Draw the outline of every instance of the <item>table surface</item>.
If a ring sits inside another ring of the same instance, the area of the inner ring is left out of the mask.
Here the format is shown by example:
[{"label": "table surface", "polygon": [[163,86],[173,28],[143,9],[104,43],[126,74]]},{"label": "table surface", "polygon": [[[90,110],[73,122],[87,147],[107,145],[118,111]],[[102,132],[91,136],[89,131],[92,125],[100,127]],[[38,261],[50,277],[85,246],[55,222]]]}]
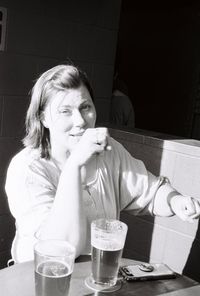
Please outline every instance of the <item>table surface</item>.
[{"label": "table surface", "polygon": [[[151,296],[159,295],[165,296],[200,296],[200,284],[187,277],[178,275],[176,279],[171,279],[137,282],[123,282],[122,287],[118,291],[110,293],[96,293],[86,287],[84,282],[86,277],[90,275],[91,267],[91,263],[89,259],[83,258],[76,262],[71,280],[69,296],[88,296],[97,295],[101,296],[106,295],[118,295]],[[34,265],[33,261],[19,264],[0,270],[0,296],[35,296],[34,287]],[[123,258],[120,264],[133,264],[139,262],[132,260]]]}]

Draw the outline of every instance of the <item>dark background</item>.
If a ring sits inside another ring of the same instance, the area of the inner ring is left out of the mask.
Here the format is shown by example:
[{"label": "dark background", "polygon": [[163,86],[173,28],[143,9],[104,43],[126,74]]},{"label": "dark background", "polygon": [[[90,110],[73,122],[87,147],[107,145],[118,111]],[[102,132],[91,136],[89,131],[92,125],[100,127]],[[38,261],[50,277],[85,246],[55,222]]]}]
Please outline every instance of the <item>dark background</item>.
[{"label": "dark background", "polygon": [[131,0],[122,0],[121,12],[115,68],[128,87],[130,96],[135,110],[136,122],[136,127],[143,129],[155,131],[188,138],[200,139],[200,121],[198,88],[199,82],[200,44],[200,2],[194,1],[162,1],[158,4],[153,1],[141,1],[138,3]]}]

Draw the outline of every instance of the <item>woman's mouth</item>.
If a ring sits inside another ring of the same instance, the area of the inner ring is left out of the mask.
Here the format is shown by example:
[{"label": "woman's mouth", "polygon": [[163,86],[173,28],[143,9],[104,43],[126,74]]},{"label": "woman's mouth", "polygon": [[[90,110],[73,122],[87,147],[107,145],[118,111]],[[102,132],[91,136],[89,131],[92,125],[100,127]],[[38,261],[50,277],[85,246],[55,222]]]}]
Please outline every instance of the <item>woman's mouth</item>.
[{"label": "woman's mouth", "polygon": [[83,136],[83,135],[85,131],[84,129],[84,131],[80,131],[75,133],[71,133],[70,136],[74,138],[78,138],[77,139]]}]

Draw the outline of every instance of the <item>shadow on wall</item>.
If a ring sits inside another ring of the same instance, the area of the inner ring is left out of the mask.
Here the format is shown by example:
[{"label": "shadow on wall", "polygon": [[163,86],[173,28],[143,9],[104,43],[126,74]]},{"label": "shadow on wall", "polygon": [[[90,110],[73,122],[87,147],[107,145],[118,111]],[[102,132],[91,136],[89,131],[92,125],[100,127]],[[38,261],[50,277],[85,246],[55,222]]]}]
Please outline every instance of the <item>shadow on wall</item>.
[{"label": "shadow on wall", "polygon": [[200,221],[199,221],[195,239],[194,239],[187,261],[183,270],[183,274],[189,277],[194,279],[199,282],[200,282],[200,273],[199,269],[200,257]]},{"label": "shadow on wall", "polygon": [[[7,266],[7,262],[11,257],[11,246],[15,233],[15,220],[11,214],[8,204],[7,196],[5,192],[5,183],[7,168],[11,159],[22,147],[21,141],[16,136],[15,140],[8,137],[0,141],[0,197],[0,269]],[[18,127],[19,130],[19,124]]]},{"label": "shadow on wall", "polygon": [[5,192],[1,192],[0,197],[1,202],[0,203],[1,209],[4,213],[0,216],[0,269],[7,267],[7,263],[10,258],[11,260],[11,248],[12,242],[14,238],[15,232],[15,220],[11,214],[8,206],[7,199]]},{"label": "shadow on wall", "polygon": [[[148,216],[135,216],[129,211],[123,211],[121,214],[121,220],[128,224],[128,233],[123,256],[133,259],[148,262],[150,259],[150,255],[152,239],[152,235],[154,227],[154,217],[149,215]],[[144,135],[138,133],[136,134],[128,133],[110,128],[110,135],[122,144],[130,153],[134,157],[143,161],[147,169],[155,175],[159,176],[162,157],[162,149],[155,149],[154,147],[144,144]]]},{"label": "shadow on wall", "polygon": [[[160,262],[165,261],[170,262],[177,261],[177,269],[185,275],[199,282],[200,282],[199,264],[200,260],[200,222],[198,225],[198,229],[194,238],[193,234],[190,235],[190,223],[187,224],[187,235],[181,229],[182,222],[184,227],[184,222],[180,221],[178,229],[172,221],[168,220],[166,224],[159,224],[159,221],[156,225],[157,232],[154,232],[155,228],[155,221],[153,216],[134,216],[129,212],[122,212],[121,217],[122,221],[128,224],[129,228],[123,256],[136,260]],[[176,165],[174,157],[179,157],[179,154],[174,151],[166,149],[163,145],[163,139],[171,140],[175,140],[175,137],[169,137],[169,135],[156,135],[143,132],[139,133],[138,131],[132,133],[120,130],[120,131],[110,127],[109,130],[111,136],[121,143],[134,157],[142,160],[145,164],[147,169],[155,175],[163,174],[164,175],[174,182],[174,178],[172,171],[178,174],[179,172],[179,168],[174,166]],[[192,175],[198,184],[198,168],[194,168],[193,165],[198,165],[199,157],[194,158],[180,153],[183,166],[187,167],[187,163],[191,163],[190,168],[186,171],[185,171],[187,179],[187,174],[192,174]],[[176,249],[169,251],[166,246],[173,248],[173,246],[188,241],[192,241],[192,246],[190,250],[187,243],[181,250]],[[197,199],[199,185],[195,183]],[[183,194],[185,187],[179,182],[180,186],[179,191],[183,187]],[[173,243],[173,239],[177,235],[177,240],[176,244]],[[188,188],[188,194],[192,193],[192,189]],[[184,252],[186,252],[186,260],[185,257]],[[171,218],[163,218],[167,220]],[[153,233],[157,235],[153,237]],[[177,259],[173,257],[177,255]],[[172,256],[166,258],[165,256]],[[175,236],[171,234],[172,232]]]},{"label": "shadow on wall", "polygon": [[154,225],[154,218],[150,217],[151,221],[147,224],[145,219],[144,221],[141,216],[139,217],[134,216],[124,211],[121,215],[121,220],[127,224],[128,226],[128,232],[126,241],[123,254],[123,257],[135,260],[143,261],[145,262],[149,262],[150,260],[150,253],[152,240],[152,236]]}]

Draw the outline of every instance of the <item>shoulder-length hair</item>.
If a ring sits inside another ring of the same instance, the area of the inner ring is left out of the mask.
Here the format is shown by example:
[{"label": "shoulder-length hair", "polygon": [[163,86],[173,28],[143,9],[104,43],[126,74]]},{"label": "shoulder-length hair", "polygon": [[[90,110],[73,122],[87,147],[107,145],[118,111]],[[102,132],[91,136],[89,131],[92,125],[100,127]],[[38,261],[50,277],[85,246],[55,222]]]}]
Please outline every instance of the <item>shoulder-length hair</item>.
[{"label": "shoulder-length hair", "polygon": [[27,147],[35,148],[39,148],[41,153],[41,157],[48,159],[50,158],[50,151],[51,147],[49,129],[43,126],[42,119],[42,113],[51,97],[55,95],[59,92],[68,89],[76,89],[83,85],[87,88],[93,101],[94,100],[93,91],[87,76],[86,73],[79,69],[79,68],[72,65],[59,65],[50,69],[42,74],[36,82],[32,90],[31,95],[31,101],[27,112],[25,124],[26,126],[26,135],[23,140],[23,144]]}]

